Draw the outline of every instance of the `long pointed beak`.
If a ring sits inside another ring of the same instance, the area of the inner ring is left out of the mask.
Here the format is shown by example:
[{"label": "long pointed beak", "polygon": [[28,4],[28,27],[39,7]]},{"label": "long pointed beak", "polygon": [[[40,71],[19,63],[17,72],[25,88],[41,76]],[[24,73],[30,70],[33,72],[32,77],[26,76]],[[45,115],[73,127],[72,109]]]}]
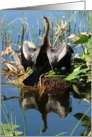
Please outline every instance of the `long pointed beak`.
[{"label": "long pointed beak", "polygon": [[40,16],[44,19],[44,18],[41,14]]}]

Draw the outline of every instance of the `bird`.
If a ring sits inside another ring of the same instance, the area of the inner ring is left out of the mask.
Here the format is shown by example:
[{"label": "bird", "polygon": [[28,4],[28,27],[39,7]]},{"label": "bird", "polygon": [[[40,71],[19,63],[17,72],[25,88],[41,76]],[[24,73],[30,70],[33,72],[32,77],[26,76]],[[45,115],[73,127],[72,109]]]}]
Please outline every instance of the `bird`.
[{"label": "bird", "polygon": [[23,81],[24,85],[29,86],[34,86],[39,80],[39,78],[41,74],[46,72],[50,70],[51,70],[51,65],[50,67],[49,61],[47,55],[47,48],[50,47],[49,36],[48,38],[49,28],[49,22],[47,18],[42,16],[41,16],[44,20],[46,26],[46,30],[44,35],[43,38],[42,45],[37,47],[38,48],[34,48],[30,47],[29,46],[26,41],[23,44],[21,50],[21,63],[24,67],[25,72],[26,71],[28,66],[30,66],[34,70],[32,74],[30,75]]},{"label": "bird", "polygon": [[68,73],[70,73],[71,63],[71,54],[74,53],[73,49],[64,42],[63,43],[60,47],[56,48],[48,48],[47,50],[47,54],[49,61],[49,62],[51,66],[52,70],[59,70],[63,67],[65,67]]},{"label": "bird", "polygon": [[63,67],[65,67],[68,73],[70,73],[71,57],[72,52],[73,54],[73,49],[64,42],[63,43],[60,47],[56,48],[51,47],[51,46],[48,35],[49,33],[49,22],[47,18],[42,16],[41,16],[44,20],[46,28],[45,33],[43,37],[42,45],[37,47],[38,48],[34,48],[30,47],[29,46],[26,41],[23,44],[21,50],[21,63],[24,67],[25,72],[28,66],[29,66],[33,69],[33,73],[31,74],[23,81],[24,85],[29,86],[33,86],[38,83],[39,79],[42,74],[47,72],[51,70],[58,70],[62,68]]}]

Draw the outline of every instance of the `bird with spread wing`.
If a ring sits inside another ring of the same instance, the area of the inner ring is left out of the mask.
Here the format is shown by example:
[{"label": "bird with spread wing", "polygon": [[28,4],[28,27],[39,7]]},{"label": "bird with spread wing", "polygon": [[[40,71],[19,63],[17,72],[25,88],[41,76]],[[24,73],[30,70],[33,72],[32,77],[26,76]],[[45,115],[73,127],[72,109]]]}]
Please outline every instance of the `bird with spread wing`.
[{"label": "bird with spread wing", "polygon": [[51,70],[51,69],[55,70],[56,69],[61,69],[61,67],[65,67],[68,73],[70,73],[70,65],[71,53],[73,53],[73,51],[71,47],[67,46],[66,42],[65,44],[64,42],[60,47],[56,48],[52,48],[50,44],[49,37],[48,38],[49,30],[49,22],[47,18],[42,16],[41,16],[44,20],[46,26],[46,30],[44,35],[42,45],[37,47],[38,48],[34,48],[30,47],[26,41],[24,42],[21,48],[21,62],[26,72],[27,67],[31,67],[33,69],[33,73],[28,76],[23,82],[26,86],[33,86],[38,83],[39,79],[42,74],[47,72]]}]

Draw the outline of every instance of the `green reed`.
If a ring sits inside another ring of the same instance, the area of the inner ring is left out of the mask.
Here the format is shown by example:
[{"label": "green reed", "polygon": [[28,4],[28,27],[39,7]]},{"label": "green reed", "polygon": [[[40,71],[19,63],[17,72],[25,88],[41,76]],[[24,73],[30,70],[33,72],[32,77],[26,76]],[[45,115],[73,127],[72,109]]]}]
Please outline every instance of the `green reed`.
[{"label": "green reed", "polygon": [[[36,13],[36,20],[37,24],[38,32],[36,31],[37,29],[36,30],[33,24],[31,31],[31,33],[30,34],[30,29],[28,23],[23,14],[22,15],[22,16],[20,20],[17,18],[9,23],[8,22],[8,21],[5,16],[2,23],[2,50],[6,50],[4,48],[8,46],[7,42],[7,38],[9,38],[11,43],[14,41],[16,42],[17,47],[19,46],[17,45],[22,45],[25,37],[26,35],[26,40],[28,40],[32,35],[31,42],[35,43],[34,42],[35,40],[36,44],[37,46],[39,42],[39,40],[42,36],[43,38],[43,36],[45,32],[45,24],[43,20],[41,24],[40,17],[39,19]],[[79,11],[73,19],[69,22],[67,28],[66,26],[66,30],[69,32],[63,31],[62,32],[57,41],[55,45],[57,45],[63,41],[61,40],[63,40],[68,36],[69,36],[71,32],[75,32],[73,33],[78,34],[76,33],[81,32],[87,28],[89,28],[90,24],[89,18],[90,14],[89,13],[91,12],[85,12]],[[65,14],[65,18],[60,15],[59,14],[57,11],[56,17],[53,17],[49,11],[49,19],[48,17],[50,24],[49,36],[50,40],[52,46],[53,45],[55,38],[55,34],[58,30],[58,25],[61,29],[61,19],[65,24],[65,20],[69,20],[70,16],[70,11],[66,11]],[[17,33],[18,37],[17,40],[13,40],[14,33],[15,29],[14,30],[15,26],[17,26]],[[82,25],[82,22],[85,17],[86,23],[84,27],[83,30],[81,29]],[[78,17],[80,17],[80,22],[79,26],[77,26]],[[19,23],[16,22],[17,20],[21,22],[21,29],[20,31]],[[26,30],[24,29],[25,25],[27,25]],[[68,42],[70,41],[66,39],[67,43]],[[45,14],[45,13],[46,12],[42,13]],[[74,27],[71,27],[72,26]],[[78,32],[77,31],[78,29]]]},{"label": "green reed", "polygon": [[21,25],[21,46],[23,44],[24,34],[24,16],[22,14]]},{"label": "green reed", "polygon": [[[11,116],[10,117],[7,111],[4,101],[2,101],[1,106],[3,112],[3,114],[4,115],[7,122],[7,124],[5,124],[1,122],[1,134],[2,136],[17,136],[17,135],[20,135],[23,134],[23,132],[18,131],[14,129],[20,128],[20,126],[19,125],[16,125],[16,119],[15,119],[15,124],[13,123],[13,117],[12,117],[12,105],[11,105],[11,102],[10,102]],[[9,100],[10,101],[10,100]]]},{"label": "green reed", "polygon": [[70,135],[71,136],[72,136],[74,132],[82,120],[91,108],[90,106],[88,109],[81,118],[76,125]]}]

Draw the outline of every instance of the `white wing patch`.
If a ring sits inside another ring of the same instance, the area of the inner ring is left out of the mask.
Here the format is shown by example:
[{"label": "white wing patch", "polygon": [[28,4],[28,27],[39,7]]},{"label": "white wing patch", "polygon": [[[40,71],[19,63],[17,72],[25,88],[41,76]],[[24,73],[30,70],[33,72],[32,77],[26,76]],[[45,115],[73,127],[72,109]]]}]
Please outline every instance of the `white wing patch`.
[{"label": "white wing patch", "polygon": [[66,54],[67,50],[66,46],[65,46],[62,51],[58,56],[58,61],[57,59],[58,63]]},{"label": "white wing patch", "polygon": [[27,47],[27,42],[26,40],[23,44],[23,54],[26,59],[28,59],[27,50],[26,45]]}]

